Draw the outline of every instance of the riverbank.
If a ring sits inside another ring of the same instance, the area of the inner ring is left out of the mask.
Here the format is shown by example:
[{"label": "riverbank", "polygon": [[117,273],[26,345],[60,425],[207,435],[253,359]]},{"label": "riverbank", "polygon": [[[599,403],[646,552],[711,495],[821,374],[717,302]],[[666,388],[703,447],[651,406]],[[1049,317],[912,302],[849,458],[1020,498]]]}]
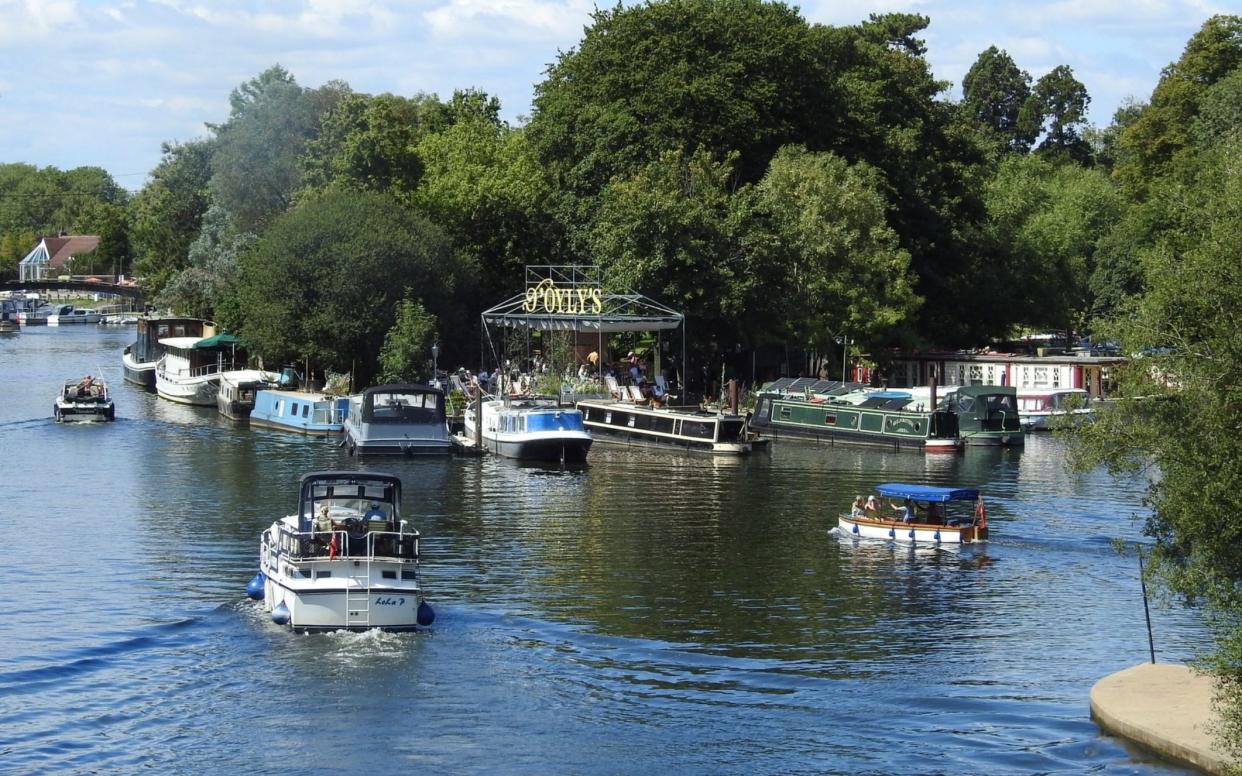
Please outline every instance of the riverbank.
[{"label": "riverbank", "polygon": [[1107,732],[1138,744],[1176,762],[1213,774],[1230,773],[1228,756],[1214,743],[1210,730],[1216,718],[1212,708],[1214,680],[1211,676],[1197,673],[1185,665],[1150,663],[1135,666],[1102,678],[1092,688],[1090,694],[1091,717]]}]

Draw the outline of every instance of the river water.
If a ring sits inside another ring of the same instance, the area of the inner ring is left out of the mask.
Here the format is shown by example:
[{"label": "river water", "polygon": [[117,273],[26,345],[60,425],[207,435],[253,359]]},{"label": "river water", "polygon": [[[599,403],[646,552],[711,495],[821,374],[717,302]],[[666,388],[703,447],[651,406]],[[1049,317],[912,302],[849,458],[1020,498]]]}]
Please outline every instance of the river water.
[{"label": "river water", "polygon": [[[210,410],[177,406],[122,382],[119,357],[133,330],[33,327],[0,338],[0,529],[5,538],[0,577],[0,772],[389,773],[410,769],[467,774],[1153,773],[1175,771],[1101,734],[1088,717],[1088,691],[1097,678],[1148,659],[1136,558],[1116,553],[1113,541],[1139,539],[1142,482],[1064,474],[1062,445],[1052,437],[1032,436],[1025,451],[977,450],[946,457],[781,444],[741,462],[595,446],[587,467],[565,470],[495,459],[367,460],[363,466],[400,475],[405,483],[404,512],[425,535],[424,582],[438,621],[422,633],[296,635],[272,624],[243,592],[257,568],[258,533],[296,505],[296,479],[308,470],[354,467],[344,451],[328,442],[235,425]],[[837,512],[884,480],[979,486],[987,496],[992,541],[977,548],[918,550],[852,542],[831,532]],[[118,420],[112,424],[56,425],[50,418],[58,382],[101,369],[113,384]],[[1205,635],[1194,614],[1167,604],[1152,610],[1158,658],[1173,661],[1191,658]]]}]

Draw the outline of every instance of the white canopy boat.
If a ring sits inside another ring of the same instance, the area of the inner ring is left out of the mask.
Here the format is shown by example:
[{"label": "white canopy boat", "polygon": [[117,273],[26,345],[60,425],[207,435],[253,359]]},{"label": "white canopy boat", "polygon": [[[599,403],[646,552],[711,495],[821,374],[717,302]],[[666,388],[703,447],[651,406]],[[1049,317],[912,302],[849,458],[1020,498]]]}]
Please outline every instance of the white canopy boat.
[{"label": "white canopy boat", "polygon": [[[903,506],[897,509],[881,504],[874,512],[857,504],[851,513],[839,515],[838,530],[848,536],[906,543],[963,544],[988,540],[986,513],[979,490],[968,488],[951,488],[887,482],[878,486],[877,490],[882,498],[902,500]],[[959,508],[962,503],[970,504],[965,509]]]},{"label": "white canopy boat", "polygon": [[419,576],[419,533],[400,518],[401,480],[393,475],[367,472],[327,471],[308,473],[301,478],[298,512],[275,521],[260,537],[260,571],[246,588],[249,597],[262,600],[273,621],[300,631],[361,630],[378,629],[401,631],[432,624],[435,615],[431,606],[422,600]]}]

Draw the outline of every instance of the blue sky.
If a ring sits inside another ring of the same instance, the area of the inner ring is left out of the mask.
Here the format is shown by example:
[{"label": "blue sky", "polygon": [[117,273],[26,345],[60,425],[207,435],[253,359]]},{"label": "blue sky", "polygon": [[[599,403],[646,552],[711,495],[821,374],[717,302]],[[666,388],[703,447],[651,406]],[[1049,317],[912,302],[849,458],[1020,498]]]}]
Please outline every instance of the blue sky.
[{"label": "blue sky", "polygon": [[[0,0],[0,161],[60,166],[102,165],[126,188],[139,189],[158,160],[161,141],[184,141],[205,135],[204,123],[223,121],[231,89],[279,62],[306,87],[344,79],[358,92],[410,95],[421,91],[447,97],[456,88],[476,87],[501,98],[505,118],[515,123],[529,111],[533,88],[558,52],[575,47],[595,5],[587,0],[31,0]],[[834,25],[855,24],[874,12],[907,11],[928,15],[927,54],[937,78],[953,82],[953,95],[960,95],[960,80],[980,51],[993,44],[1006,51],[1035,78],[1060,64],[1069,64],[1091,94],[1090,120],[1103,126],[1126,97],[1148,98],[1162,68],[1179,56],[1188,38],[1214,13],[1242,13],[1242,0],[1004,0],[989,3],[940,0],[815,0],[798,5],[808,21]]]}]

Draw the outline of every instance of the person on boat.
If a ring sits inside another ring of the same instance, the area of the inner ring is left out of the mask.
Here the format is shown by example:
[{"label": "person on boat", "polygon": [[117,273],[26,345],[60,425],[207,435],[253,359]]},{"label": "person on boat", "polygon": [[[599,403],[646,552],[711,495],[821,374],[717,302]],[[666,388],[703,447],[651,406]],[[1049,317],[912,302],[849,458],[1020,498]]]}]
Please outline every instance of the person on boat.
[{"label": "person on boat", "polygon": [[915,520],[915,516],[912,502],[908,497],[901,506],[891,502],[890,503],[891,508],[895,510],[902,523],[913,523]]},{"label": "person on boat", "polygon": [[87,375],[77,384],[77,393],[78,397],[85,397],[90,396],[93,385],[93,376]]},{"label": "person on boat", "polygon": [[632,385],[639,386],[644,379],[640,362],[638,358],[633,351],[630,351],[627,357],[630,364],[629,371]]},{"label": "person on boat", "polygon": [[364,519],[369,522],[377,521],[382,522],[387,522],[387,517],[377,502],[371,502],[368,511],[364,514]]},{"label": "person on boat", "polygon": [[857,495],[854,500],[852,505],[851,514],[852,517],[863,517],[865,513],[865,503],[863,495]]},{"label": "person on boat", "polygon": [[866,500],[864,507],[864,516],[871,519],[880,519],[878,503],[876,497],[873,495],[869,495]]},{"label": "person on boat", "polygon": [[930,502],[927,507],[926,514],[926,522],[930,524],[939,525],[945,525],[944,516],[941,505],[934,502]]}]

